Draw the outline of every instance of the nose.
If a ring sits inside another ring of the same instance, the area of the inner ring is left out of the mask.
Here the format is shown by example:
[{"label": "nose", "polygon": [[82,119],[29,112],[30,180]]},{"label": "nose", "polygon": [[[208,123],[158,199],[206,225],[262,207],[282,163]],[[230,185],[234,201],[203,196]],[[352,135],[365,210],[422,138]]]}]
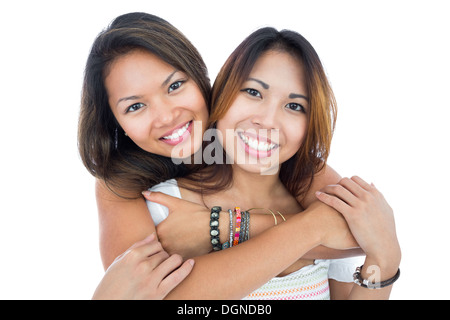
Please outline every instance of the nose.
[{"label": "nose", "polygon": [[166,101],[160,100],[157,104],[155,103],[153,104],[152,117],[154,120],[154,127],[159,128],[169,125],[173,124],[173,121],[177,118],[179,114],[179,110],[173,105]]},{"label": "nose", "polygon": [[271,130],[272,129],[278,129],[278,122],[279,120],[278,113],[280,109],[277,103],[267,103],[261,106],[262,108],[252,116],[252,123],[262,128]]}]

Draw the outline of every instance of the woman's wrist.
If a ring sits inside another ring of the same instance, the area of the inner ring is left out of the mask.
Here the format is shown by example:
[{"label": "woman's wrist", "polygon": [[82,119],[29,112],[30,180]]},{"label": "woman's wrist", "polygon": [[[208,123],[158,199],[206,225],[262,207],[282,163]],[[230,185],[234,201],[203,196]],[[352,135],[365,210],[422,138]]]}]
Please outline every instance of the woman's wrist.
[{"label": "woman's wrist", "polygon": [[401,257],[399,250],[398,252],[392,255],[378,258],[368,255],[365,260],[364,264],[361,270],[361,277],[365,279],[372,279],[377,282],[385,281],[394,277],[397,273],[399,268]]}]

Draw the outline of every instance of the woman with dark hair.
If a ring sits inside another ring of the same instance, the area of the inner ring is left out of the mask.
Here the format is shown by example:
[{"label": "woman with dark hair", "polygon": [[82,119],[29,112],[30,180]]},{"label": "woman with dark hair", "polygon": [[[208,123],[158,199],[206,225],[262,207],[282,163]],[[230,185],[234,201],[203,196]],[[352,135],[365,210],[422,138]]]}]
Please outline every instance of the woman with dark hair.
[{"label": "woman with dark hair", "polygon": [[[206,124],[208,113],[210,85],[206,67],[200,55],[192,44],[173,26],[161,18],[145,13],[131,13],[120,16],[114,20],[108,28],[99,34],[93,45],[86,64],[80,115],[78,137],[79,151],[83,162],[87,169],[110,189],[125,197],[134,198],[140,197],[142,190],[173,177],[185,174],[186,168],[182,165],[174,165],[171,158],[174,141],[180,144],[190,143],[191,149],[185,158],[197,151],[201,147],[202,131],[196,137],[192,128],[194,120]],[[107,82],[117,68],[117,61],[128,57],[128,62],[138,70],[128,70],[128,75],[120,74],[122,82],[112,80]],[[137,127],[142,126],[144,122],[159,127],[146,141],[139,141],[133,134]],[[191,134],[185,139],[162,139],[165,131],[171,132],[185,124],[189,125],[187,132]],[[159,91],[148,95],[146,85],[151,87],[155,84],[142,83],[138,77],[159,81],[157,88],[161,87]],[[156,112],[160,110],[157,99],[163,99],[164,106],[168,113],[176,113],[175,117],[169,118]],[[186,105],[181,100],[191,96],[197,97],[192,105]],[[141,63],[147,63],[148,68],[133,59],[135,55],[140,55]],[[155,79],[157,67],[162,67],[160,79]],[[183,113],[186,109],[192,112],[187,116]],[[183,124],[184,117],[191,120]],[[155,61],[161,65],[153,68]],[[152,74],[142,74],[143,70]],[[175,94],[183,90],[183,95]],[[132,122],[127,120],[133,117]]]},{"label": "woman with dark hair", "polygon": [[[105,270],[115,258],[117,262],[129,259],[128,251],[117,258],[118,252],[122,252],[133,243],[154,231],[153,223],[143,223],[135,212],[147,210],[140,191],[171,178],[184,175],[188,170],[183,164],[174,165],[172,157],[188,158],[201,148],[203,130],[207,123],[210,89],[210,84],[205,64],[196,49],[179,31],[166,21],[156,16],[144,13],[131,13],[117,17],[108,28],[99,34],[93,45],[86,64],[79,121],[78,145],[81,158],[88,171],[97,178],[96,192],[99,211],[101,246],[102,254],[119,244],[119,249],[106,257],[111,258],[105,265]],[[123,270],[118,262],[109,269],[107,274],[116,276],[125,270],[129,276],[133,274],[132,266],[145,265],[149,272],[145,274],[153,285],[147,286],[145,298],[162,299],[171,288],[180,282],[192,268],[192,260],[183,263],[179,255],[168,255],[153,235],[131,246],[134,252],[144,252]],[[109,287],[107,292],[97,290],[97,297],[125,297]],[[123,226],[121,217],[127,220],[128,233],[119,231]],[[177,155],[172,150],[179,147]],[[183,266],[172,273],[179,265]],[[135,298],[143,296],[132,294]]]}]

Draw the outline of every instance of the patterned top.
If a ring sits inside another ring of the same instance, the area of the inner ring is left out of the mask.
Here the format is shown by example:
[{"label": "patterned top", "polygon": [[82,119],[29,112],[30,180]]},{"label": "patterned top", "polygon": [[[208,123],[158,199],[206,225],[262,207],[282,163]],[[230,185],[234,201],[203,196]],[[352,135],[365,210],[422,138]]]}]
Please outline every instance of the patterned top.
[{"label": "patterned top", "polygon": [[[249,294],[244,300],[299,300],[303,299],[318,300],[326,300],[330,299],[329,284],[328,279],[332,279],[342,282],[353,282],[353,273],[357,266],[361,265],[361,261],[362,257],[327,260],[315,260],[313,264],[304,267],[283,277],[275,277],[258,289]],[[172,179],[159,184],[149,189],[151,191],[156,191],[165,193],[175,197],[182,198],[177,183],[175,179]],[[165,206],[147,201],[147,205],[151,214],[153,220],[156,226],[168,216],[168,210]]]},{"label": "patterned top", "polygon": [[347,270],[347,274],[330,274],[330,264],[341,264],[345,259],[337,260],[315,260],[314,264],[306,266],[294,272],[282,277],[276,277],[272,279],[264,285],[247,296],[244,300],[330,300],[329,284],[328,279],[331,277],[343,282],[352,282],[352,275],[355,269],[353,265]]}]

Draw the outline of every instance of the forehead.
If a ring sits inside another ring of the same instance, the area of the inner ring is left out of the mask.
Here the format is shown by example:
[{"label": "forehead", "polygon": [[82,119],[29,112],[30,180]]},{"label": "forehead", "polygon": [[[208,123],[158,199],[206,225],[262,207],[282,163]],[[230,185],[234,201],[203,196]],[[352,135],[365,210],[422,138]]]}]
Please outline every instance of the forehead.
[{"label": "forehead", "polygon": [[118,57],[110,64],[104,79],[105,87],[109,97],[116,99],[116,95],[120,96],[130,94],[139,94],[143,93],[135,91],[142,91],[147,88],[151,88],[157,86],[159,87],[168,76],[174,72],[175,68],[157,56],[147,51],[136,49]]},{"label": "forehead", "polygon": [[269,78],[279,78],[296,80],[301,83],[305,79],[303,63],[300,59],[291,54],[284,51],[270,50],[263,53],[256,61],[250,73],[251,77],[263,76]]},{"label": "forehead", "polygon": [[160,70],[173,70],[173,67],[164,61],[158,56],[143,49],[134,49],[130,51],[117,57],[111,62],[109,66],[105,71],[105,79],[113,73],[122,73],[127,71],[132,72],[139,73],[155,71]]}]

